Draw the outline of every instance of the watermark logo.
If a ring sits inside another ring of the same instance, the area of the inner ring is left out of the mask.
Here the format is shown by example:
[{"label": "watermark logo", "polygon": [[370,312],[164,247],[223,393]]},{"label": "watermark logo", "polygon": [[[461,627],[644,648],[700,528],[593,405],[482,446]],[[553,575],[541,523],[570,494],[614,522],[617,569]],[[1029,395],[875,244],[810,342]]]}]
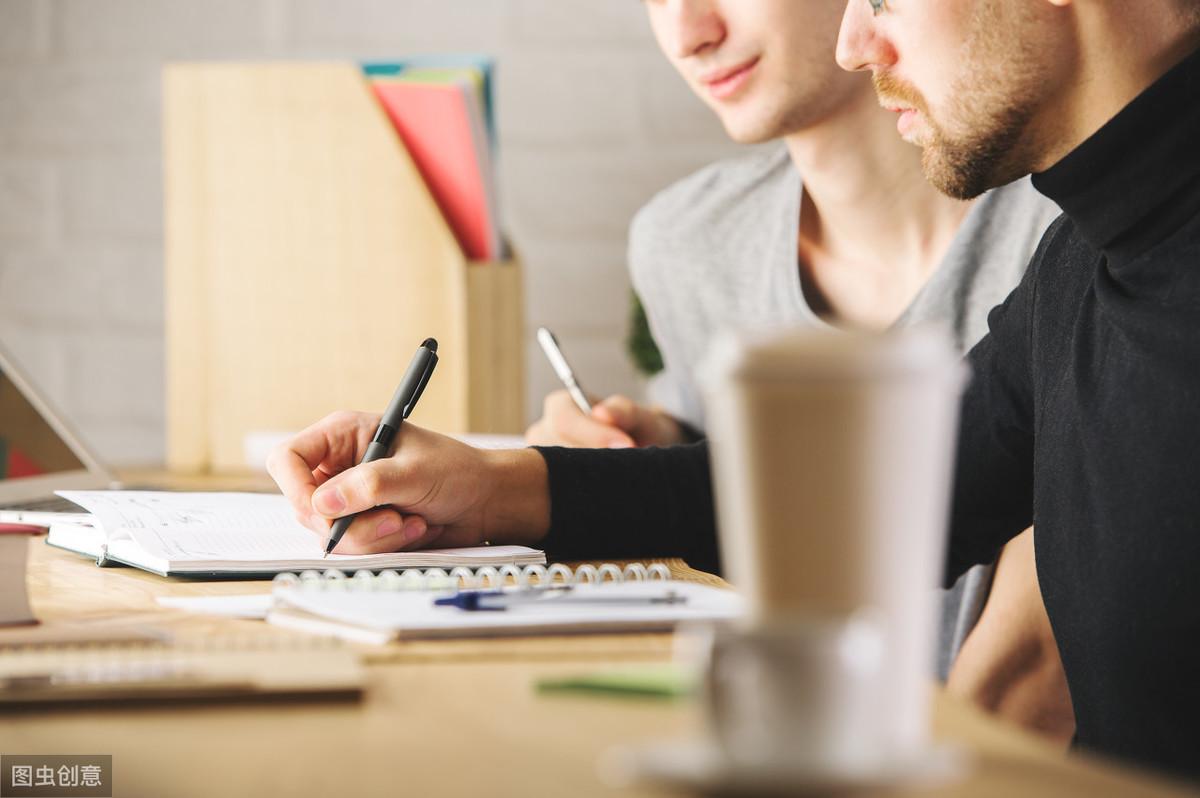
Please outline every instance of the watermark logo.
[{"label": "watermark logo", "polygon": [[112,755],[1,755],[0,760],[0,795],[4,798],[19,798],[25,796],[32,798],[109,798],[113,795],[112,782]]}]

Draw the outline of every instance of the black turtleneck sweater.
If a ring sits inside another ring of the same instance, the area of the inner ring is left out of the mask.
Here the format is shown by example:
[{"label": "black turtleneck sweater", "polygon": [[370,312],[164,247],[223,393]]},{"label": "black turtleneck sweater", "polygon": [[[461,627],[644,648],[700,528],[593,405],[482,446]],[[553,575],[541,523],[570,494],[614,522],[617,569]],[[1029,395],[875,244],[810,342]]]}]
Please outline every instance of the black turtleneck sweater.
[{"label": "black turtleneck sweater", "polygon": [[[968,354],[975,376],[964,398],[946,584],[974,563],[990,562],[1008,540],[1033,522],[1039,581],[1064,664],[1077,719],[1077,743],[1085,749],[1200,778],[1200,56],[1199,51],[1171,70],[1069,155],[1033,182],[1065,211],[1046,234],[1021,285],[989,318],[991,332]],[[543,449],[549,468],[553,516],[547,548],[560,556],[683,556],[701,569],[718,567],[706,448],[702,446],[612,453]]]}]

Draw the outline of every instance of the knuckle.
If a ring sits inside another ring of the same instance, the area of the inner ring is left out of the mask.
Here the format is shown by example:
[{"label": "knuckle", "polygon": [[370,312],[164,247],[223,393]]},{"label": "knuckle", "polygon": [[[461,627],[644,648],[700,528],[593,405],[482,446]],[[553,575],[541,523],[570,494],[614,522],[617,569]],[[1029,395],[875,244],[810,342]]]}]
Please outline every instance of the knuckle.
[{"label": "knuckle", "polygon": [[279,466],[283,456],[282,449],[284,445],[275,445],[268,454],[265,462],[265,466],[269,474],[274,477],[278,475],[279,471]]},{"label": "knuckle", "polygon": [[377,553],[379,544],[377,532],[382,516],[378,511],[362,513],[347,530],[346,537],[350,539],[359,553]]},{"label": "knuckle", "polygon": [[290,447],[290,441],[276,444],[269,452],[266,458],[265,465],[269,474],[275,477],[285,476],[287,472],[286,465],[287,461],[293,457],[293,453]]},{"label": "knuckle", "polygon": [[382,477],[379,471],[375,468],[365,467],[358,470],[357,480],[358,486],[365,500],[379,503],[375,500],[379,495],[384,486]]},{"label": "knuckle", "polygon": [[635,403],[627,397],[620,395],[614,395],[605,399],[602,405],[609,413],[617,417],[628,415],[635,410]]},{"label": "knuckle", "polygon": [[345,426],[353,423],[355,414],[351,411],[343,410],[338,410],[329,414],[322,420],[322,424],[326,426],[337,427]]}]

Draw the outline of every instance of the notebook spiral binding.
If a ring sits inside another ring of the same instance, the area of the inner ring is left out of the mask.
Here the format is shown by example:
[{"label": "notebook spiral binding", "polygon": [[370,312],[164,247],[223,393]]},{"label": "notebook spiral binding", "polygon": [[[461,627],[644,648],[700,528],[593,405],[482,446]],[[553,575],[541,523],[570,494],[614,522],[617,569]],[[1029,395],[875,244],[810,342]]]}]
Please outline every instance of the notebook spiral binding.
[{"label": "notebook spiral binding", "polygon": [[623,568],[610,562],[597,566],[585,564],[572,569],[565,565],[557,563],[547,566],[534,564],[521,567],[509,564],[498,567],[486,566],[475,569],[457,567],[448,571],[438,568],[425,569],[385,570],[375,574],[368,570],[358,570],[350,576],[334,568],[325,571],[307,570],[298,574],[286,572],[273,577],[273,590],[380,591],[482,589],[493,589],[509,586],[528,587],[553,583],[572,584],[615,582],[670,581],[672,577],[668,567],[660,563],[631,563]]}]

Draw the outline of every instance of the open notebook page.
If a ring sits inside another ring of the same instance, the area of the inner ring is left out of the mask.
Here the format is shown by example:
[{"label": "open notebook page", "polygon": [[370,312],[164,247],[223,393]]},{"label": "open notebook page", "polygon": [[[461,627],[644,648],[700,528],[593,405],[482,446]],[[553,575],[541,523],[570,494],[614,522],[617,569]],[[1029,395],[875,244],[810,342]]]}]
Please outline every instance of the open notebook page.
[{"label": "open notebook page", "polygon": [[137,491],[63,491],[59,494],[89,510],[110,540],[128,537],[148,556],[164,562],[267,563],[320,561],[329,567],[348,567],[375,559],[405,559],[415,565],[463,559],[508,562],[541,553],[522,547],[481,547],[472,549],[430,550],[399,555],[333,555],[322,561],[323,541],[313,532],[297,522],[286,499],[279,495],[243,493],[197,493]]}]

